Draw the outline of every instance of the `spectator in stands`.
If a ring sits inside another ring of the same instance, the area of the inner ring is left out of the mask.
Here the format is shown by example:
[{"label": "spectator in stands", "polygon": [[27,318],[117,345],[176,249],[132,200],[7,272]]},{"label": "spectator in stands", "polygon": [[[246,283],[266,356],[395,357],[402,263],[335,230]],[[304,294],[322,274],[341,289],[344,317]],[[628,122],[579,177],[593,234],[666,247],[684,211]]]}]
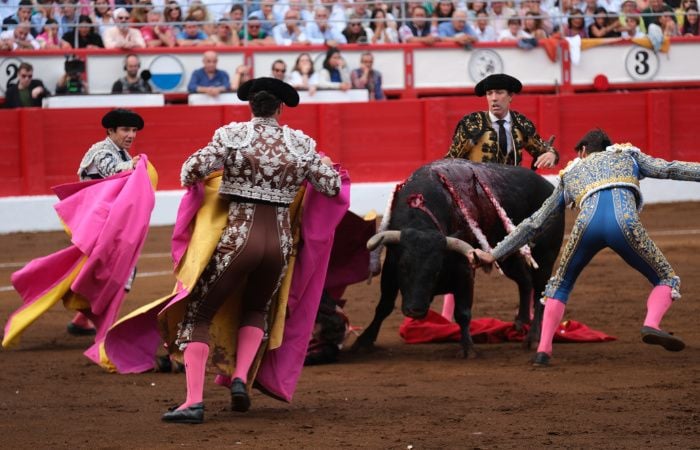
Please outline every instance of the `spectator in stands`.
[{"label": "spectator in stands", "polygon": [[100,41],[102,35],[106,29],[114,24],[113,13],[109,0],[95,0],[94,7],[90,13],[91,20],[96,26],[96,31],[100,36]]},{"label": "spectator in stands", "polygon": [[310,96],[314,94],[318,85],[318,75],[315,73],[313,61],[309,53],[303,53],[298,56],[289,78],[289,82],[297,91],[309,91]]},{"label": "spectator in stands", "polygon": [[111,27],[107,27],[103,33],[102,38],[105,48],[109,49],[114,48],[126,49],[145,48],[146,45],[139,30],[131,27],[129,23],[130,17],[128,12],[125,8],[121,8],[114,9],[113,16],[116,26]]},{"label": "spectator in stands", "polygon": [[584,15],[582,11],[577,9],[573,9],[570,13],[568,20],[568,24],[565,35],[568,37],[579,36],[582,38],[587,38],[588,36],[585,26],[585,20]]},{"label": "spectator in stands", "polygon": [[699,25],[699,20],[698,11],[697,7],[690,6],[686,9],[684,23],[681,31],[681,35],[690,37],[695,36],[700,36]]},{"label": "spectator in stands", "polygon": [[275,0],[263,0],[260,4],[260,9],[249,14],[249,18],[254,17],[260,20],[261,28],[267,36],[272,36],[273,29],[277,24],[273,11],[273,7],[275,4]]},{"label": "spectator in stands", "polygon": [[620,37],[620,34],[618,30],[619,24],[618,20],[611,21],[608,16],[608,12],[603,7],[598,7],[595,12],[594,21],[588,28],[588,36],[591,38],[605,38]]},{"label": "spectator in stands", "polygon": [[222,17],[217,24],[216,30],[214,35],[210,36],[210,40],[213,45],[227,47],[240,46],[239,34],[232,31],[232,24],[230,20]]},{"label": "spectator in stands", "polygon": [[200,28],[207,36],[211,36],[215,31],[215,27],[211,20],[211,17],[207,8],[198,0],[191,3],[188,9],[187,16],[191,18],[195,21],[199,23]]},{"label": "spectator in stands", "polygon": [[55,18],[58,24],[58,36],[62,36],[66,33],[74,31],[79,19],[79,15],[77,6],[77,0],[61,0],[57,17]]},{"label": "spectator in stands", "polygon": [[355,1],[346,6],[346,17],[348,17],[348,21],[352,20],[353,16],[362,23],[362,27],[368,27],[371,16],[371,12],[367,6],[368,1]]},{"label": "spectator in stands", "polygon": [[438,33],[442,41],[456,42],[461,45],[471,45],[479,40],[475,31],[467,22],[467,13],[463,10],[456,10],[449,21],[441,23],[438,27]]},{"label": "spectator in stands", "polygon": [[675,21],[675,14],[668,12],[664,12],[659,18],[659,25],[661,28],[665,37],[675,37],[680,36],[679,30],[677,25]]},{"label": "spectator in stands", "polygon": [[203,56],[203,67],[194,71],[188,84],[188,91],[191,93],[203,93],[213,97],[216,97],[222,93],[231,90],[231,85],[229,77],[227,73],[221,70],[217,69],[218,59],[217,53],[213,51],[206,51]]},{"label": "spectator in stands", "polygon": [[273,6],[273,12],[277,25],[284,22],[287,11],[292,10],[297,12],[300,19],[303,23],[305,23],[313,20],[313,13],[305,8],[302,0],[289,0],[279,1]]},{"label": "spectator in stands", "polygon": [[96,31],[92,21],[90,17],[86,15],[80,15],[78,21],[78,25],[72,33],[67,33],[62,36],[62,40],[74,48],[104,48],[104,45],[100,35]]},{"label": "spectator in stands", "polygon": [[516,17],[513,17],[507,20],[508,27],[500,32],[498,38],[498,42],[505,42],[518,41],[522,39],[527,39],[533,37],[528,34],[522,29],[522,23],[520,19]]},{"label": "spectator in stands", "polygon": [[152,88],[150,82],[150,72],[145,70],[139,74],[141,63],[139,57],[134,54],[130,54],[125,57],[123,68],[124,66],[125,75],[114,82],[111,91],[112,94],[116,94],[127,93],[131,94],[144,93],[152,93]]},{"label": "spectator in stands", "polygon": [[641,20],[640,16],[632,15],[626,17],[626,24],[624,28],[621,28],[621,37],[628,39],[639,38],[645,35],[641,30],[640,23],[641,25]]},{"label": "spectator in stands", "polygon": [[165,8],[163,13],[165,22],[171,26],[172,26],[174,34],[177,36],[184,28],[184,17],[182,13],[182,9],[179,5],[176,0],[170,0]]},{"label": "spectator in stands", "polygon": [[[2,25],[2,20],[10,17],[16,14],[18,8],[19,0],[0,0],[0,28]],[[0,30],[1,31],[5,31],[4,30]]]},{"label": "spectator in stands", "polygon": [[147,22],[147,13],[153,9],[153,4],[151,0],[137,0],[133,6],[130,11],[131,18],[131,22],[135,24],[143,24]]},{"label": "spectator in stands", "polygon": [[229,26],[232,33],[237,37],[239,36],[241,31],[243,31],[244,21],[243,22],[244,14],[244,10],[242,4],[234,4],[231,8],[229,14]]},{"label": "spectator in stands", "polygon": [[351,84],[354,89],[367,89],[369,93],[369,97],[370,101],[379,100],[385,100],[386,98],[382,88],[382,74],[373,68],[374,58],[371,52],[362,53],[360,62],[361,66],[351,72]]},{"label": "spectator in stands", "polygon": [[70,46],[63,43],[58,34],[59,26],[56,20],[52,19],[47,19],[42,32],[36,38],[36,40],[39,44],[40,48],[45,49],[49,49],[70,48]]},{"label": "spectator in stands", "polygon": [[251,13],[246,26],[246,31],[242,30],[239,34],[239,41],[246,42],[246,45],[255,45],[259,46],[266,45],[276,45],[273,37],[266,32],[263,26],[263,22],[256,16]]},{"label": "spectator in stands", "polygon": [[[209,20],[214,21],[218,21],[221,19],[228,19],[232,7],[231,3],[238,4],[247,3],[242,0],[225,1],[219,0],[196,0],[197,2],[205,6],[207,10]],[[247,1],[248,5],[248,12],[252,12],[257,6],[258,0],[254,1]],[[190,5],[196,2],[192,1]]]},{"label": "spectator in stands", "polygon": [[18,75],[17,82],[7,86],[5,97],[4,107],[8,108],[29,107],[41,107],[43,98],[51,94],[44,86],[41,80],[33,78],[33,66],[25,61],[19,64],[17,75]]},{"label": "spectator in stands", "polygon": [[347,26],[342,33],[348,44],[356,44],[354,43],[366,44],[371,41],[371,30],[363,25],[360,16],[354,14],[350,16]]},{"label": "spectator in stands", "polygon": [[[667,4],[662,0],[649,0],[649,6],[641,11],[642,18],[644,25],[645,29],[648,33],[650,23],[651,24],[656,24],[661,26],[659,18],[661,17],[662,13],[669,12],[673,14],[673,8]],[[675,17],[673,20],[675,21]]]},{"label": "spectator in stands", "polygon": [[496,42],[498,38],[497,34],[494,28],[490,23],[490,17],[488,13],[484,10],[477,12],[476,19],[476,25],[474,28],[475,34],[479,42]]},{"label": "spectator in stands", "polygon": [[471,21],[475,21],[479,12],[483,11],[489,14],[486,7],[487,3],[484,1],[472,1],[467,3],[467,12],[468,16]]},{"label": "spectator in stands", "polygon": [[185,23],[183,29],[177,36],[177,45],[183,47],[204,46],[211,45],[211,42],[205,32],[201,28],[197,20],[192,16],[188,16],[185,20]]},{"label": "spectator in stands", "polygon": [[551,168],[558,162],[559,156],[556,150],[539,136],[533,123],[525,116],[509,108],[514,96],[521,91],[522,85],[519,80],[506,74],[492,74],[480,81],[475,87],[475,94],[480,97],[486,97],[488,110],[475,112],[464,116],[457,125],[450,148],[446,157],[463,158],[478,162],[490,162],[502,164],[517,165],[522,164],[522,151],[527,151],[534,159],[534,168]]},{"label": "spectator in stands", "polygon": [[240,65],[237,67],[231,82],[231,91],[237,91],[241,85],[253,78],[251,66]]},{"label": "spectator in stands", "polygon": [[597,4],[597,0],[584,0],[580,9],[582,10],[584,18],[585,25],[586,31],[590,26],[595,20],[595,12],[598,8]]},{"label": "spectator in stands", "polygon": [[33,5],[31,0],[20,0],[15,14],[9,16],[4,18],[2,22],[2,31],[12,30],[17,24],[30,21],[32,15],[32,11]]},{"label": "spectator in stands", "polygon": [[75,95],[88,94],[88,89],[83,80],[85,69],[85,62],[79,59],[68,59],[64,64],[64,74],[59,79],[56,86],[56,95]]},{"label": "spectator in stands", "polygon": [[390,26],[387,18],[387,14],[384,9],[377,8],[372,11],[372,20],[369,27],[372,32],[371,44],[380,44],[397,43],[399,42],[398,33],[396,29]]},{"label": "spectator in stands", "polygon": [[453,15],[456,10],[455,6],[452,0],[438,0],[432,12],[432,26],[439,28],[442,23],[448,23],[452,19]]},{"label": "spectator in stands", "polygon": [[676,21],[680,30],[682,30],[683,26],[685,23],[685,18],[687,10],[691,7],[698,9],[698,5],[697,0],[682,0],[678,8],[675,9]]},{"label": "spectator in stands", "polygon": [[161,9],[153,8],[146,14],[146,20],[147,24],[141,27],[141,33],[145,43],[148,48],[165,47],[174,47],[177,45],[176,38],[172,27],[166,24],[163,20],[163,15]]},{"label": "spectator in stands", "polygon": [[330,13],[329,20],[330,25],[338,32],[342,32],[345,28],[347,23],[347,17],[346,12],[344,7],[345,1],[341,0],[320,0],[320,4],[328,9]]},{"label": "spectator in stands", "polygon": [[411,20],[407,21],[399,28],[398,33],[402,42],[407,43],[413,42],[422,43],[426,45],[431,45],[440,40],[436,29],[431,26],[431,22],[427,17],[427,13],[425,7],[421,5],[415,5],[411,11]]},{"label": "spectator in stands", "polygon": [[[521,4],[522,7],[518,13],[521,17],[521,18],[526,16],[528,12],[532,12],[534,17],[535,15],[541,23],[541,27],[547,36],[553,32],[553,24],[550,16],[541,6],[541,0],[523,0]],[[599,0],[603,2],[607,0]],[[613,0],[618,1],[620,0]]]},{"label": "spectator in stands", "polygon": [[277,59],[272,63],[271,70],[271,77],[286,82],[287,78],[287,67],[285,62],[281,59]]},{"label": "spectator in stands", "polygon": [[507,6],[503,0],[492,0],[490,8],[488,10],[491,20],[491,24],[495,29],[497,36],[500,35],[501,31],[508,29],[508,19],[516,14],[515,10]]},{"label": "spectator in stands", "polygon": [[547,38],[548,34],[543,27],[542,18],[537,17],[536,13],[527,10],[523,24],[523,29],[525,33],[529,34],[532,38],[537,39],[542,39]]},{"label": "spectator in stands", "polygon": [[0,51],[27,50],[32,50],[39,49],[40,45],[30,33],[30,24],[27,22],[24,22],[14,25],[14,28],[3,31],[0,35]]},{"label": "spectator in stands", "polygon": [[619,12],[618,21],[619,23],[618,28],[621,33],[626,31],[628,35],[632,35],[636,34],[636,30],[631,30],[628,23],[627,18],[631,16],[634,16],[639,18],[638,22],[635,26],[635,28],[639,26],[639,22],[641,21],[635,0],[625,0],[622,4]]},{"label": "spectator in stands", "polygon": [[344,44],[348,42],[346,37],[343,33],[339,32],[329,24],[329,20],[330,14],[328,9],[324,6],[317,6],[314,11],[314,21],[307,23],[306,27],[307,37],[312,44],[323,44],[329,46],[336,46],[339,44]]},{"label": "spectator in stands", "polygon": [[350,74],[346,66],[339,49],[332,47],[327,50],[325,58],[323,62],[323,67],[319,74],[319,89],[337,89],[345,91],[351,88],[351,83]]},{"label": "spectator in stands", "polygon": [[36,0],[34,7],[34,11],[31,16],[30,20],[31,24],[31,34],[35,37],[41,33],[44,25],[48,19],[53,18],[54,12],[54,6],[52,0]]},{"label": "spectator in stands", "polygon": [[284,16],[284,22],[278,25],[273,28],[273,36],[277,45],[308,44],[309,42],[304,27],[301,23],[299,11],[292,9],[288,9]]}]

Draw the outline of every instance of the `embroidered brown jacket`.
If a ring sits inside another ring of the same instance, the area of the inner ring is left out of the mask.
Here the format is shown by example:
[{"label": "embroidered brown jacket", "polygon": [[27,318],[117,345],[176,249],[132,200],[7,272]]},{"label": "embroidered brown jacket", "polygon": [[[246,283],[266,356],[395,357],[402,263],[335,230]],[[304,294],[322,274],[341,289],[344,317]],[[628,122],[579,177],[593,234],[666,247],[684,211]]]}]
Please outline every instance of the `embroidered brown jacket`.
[{"label": "embroidered brown jacket", "polygon": [[525,116],[511,109],[511,127],[512,141],[516,152],[511,151],[507,154],[502,153],[498,144],[498,135],[491,122],[488,112],[484,111],[475,112],[463,117],[458,124],[454,134],[452,143],[446,157],[462,158],[477,162],[494,162],[504,164],[515,165],[517,155],[517,165],[521,164],[523,148],[535,159],[545,152],[553,152],[556,156],[556,163],[560,158],[555,149],[537,134],[534,124]]}]

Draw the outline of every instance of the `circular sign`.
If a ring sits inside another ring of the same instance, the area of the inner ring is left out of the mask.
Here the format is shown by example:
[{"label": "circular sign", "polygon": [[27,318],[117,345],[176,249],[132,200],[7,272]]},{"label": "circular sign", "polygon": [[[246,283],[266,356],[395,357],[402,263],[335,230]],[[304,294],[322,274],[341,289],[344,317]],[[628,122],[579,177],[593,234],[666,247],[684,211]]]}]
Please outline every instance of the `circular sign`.
[{"label": "circular sign", "polygon": [[503,72],[503,63],[501,58],[498,53],[490,49],[476,49],[473,52],[469,61],[468,66],[469,74],[473,82],[477,83],[489,75]]},{"label": "circular sign", "polygon": [[19,58],[10,57],[0,61],[0,94],[4,96],[7,87],[11,84],[16,84],[18,81],[18,76],[19,66],[22,62]]},{"label": "circular sign", "polygon": [[152,60],[148,69],[151,74],[151,83],[161,91],[165,92],[174,90],[180,86],[184,78],[184,67],[182,63],[177,57],[170,55],[159,55]]},{"label": "circular sign", "polygon": [[659,60],[657,54],[651,50],[641,47],[633,46],[628,53],[625,59],[625,67],[628,75],[633,79],[639,81],[646,81],[654,79],[659,69]]}]

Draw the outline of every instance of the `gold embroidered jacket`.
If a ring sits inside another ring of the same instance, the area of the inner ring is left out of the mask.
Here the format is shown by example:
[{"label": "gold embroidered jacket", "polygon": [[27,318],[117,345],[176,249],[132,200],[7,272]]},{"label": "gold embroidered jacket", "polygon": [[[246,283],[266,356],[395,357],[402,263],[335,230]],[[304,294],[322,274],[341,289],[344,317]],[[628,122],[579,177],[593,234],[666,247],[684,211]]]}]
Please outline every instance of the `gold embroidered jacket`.
[{"label": "gold embroidered jacket", "polygon": [[452,143],[446,157],[462,158],[477,162],[493,162],[512,165],[520,165],[523,149],[529,153],[535,159],[545,152],[553,152],[556,156],[556,163],[559,159],[559,155],[553,147],[539,136],[533,123],[525,116],[515,111],[510,111],[512,121],[511,126],[512,141],[516,150],[503,155],[498,144],[498,136],[487,111],[478,111],[463,117],[458,124],[454,134]]}]

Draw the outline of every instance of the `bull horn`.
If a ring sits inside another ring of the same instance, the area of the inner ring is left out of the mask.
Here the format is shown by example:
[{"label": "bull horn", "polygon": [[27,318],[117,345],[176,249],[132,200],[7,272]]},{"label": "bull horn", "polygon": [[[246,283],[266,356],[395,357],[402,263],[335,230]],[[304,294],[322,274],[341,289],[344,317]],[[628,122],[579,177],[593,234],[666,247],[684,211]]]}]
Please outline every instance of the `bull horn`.
[{"label": "bull horn", "polygon": [[452,237],[446,237],[447,245],[448,250],[463,254],[467,258],[469,251],[473,250],[472,246],[466,242],[460,239]]},{"label": "bull horn", "polygon": [[394,244],[398,243],[400,239],[400,231],[391,230],[389,231],[384,231],[376,234],[369,239],[367,243],[367,249],[371,251],[377,248],[379,245]]}]

